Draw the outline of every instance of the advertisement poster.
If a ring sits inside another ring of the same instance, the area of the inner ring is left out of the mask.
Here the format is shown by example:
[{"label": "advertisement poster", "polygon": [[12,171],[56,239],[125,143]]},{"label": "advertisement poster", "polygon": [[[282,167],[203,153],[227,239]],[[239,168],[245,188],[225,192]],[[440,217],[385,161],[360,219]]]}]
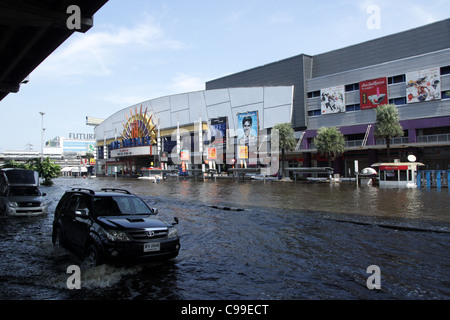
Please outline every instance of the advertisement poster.
[{"label": "advertisement poster", "polygon": [[181,160],[182,161],[189,161],[190,159],[190,151],[188,150],[181,150],[180,154]]},{"label": "advertisement poster", "polygon": [[321,114],[327,114],[334,113],[345,112],[345,88],[342,84],[341,86],[337,86],[324,89],[321,90]]},{"label": "advertisement poster", "polygon": [[217,118],[212,118],[210,119],[211,141],[212,144],[221,143],[225,143],[226,141],[227,119],[227,117],[221,117]]},{"label": "advertisement poster", "polygon": [[361,82],[360,82],[359,86],[360,92],[360,108],[361,110],[374,108],[382,104],[387,104],[388,102],[387,85],[387,81],[385,77]]},{"label": "advertisement poster", "polygon": [[217,148],[213,147],[209,147],[208,149],[208,153],[206,154],[208,154],[207,159],[210,160],[217,160]]},{"label": "advertisement poster", "polygon": [[239,154],[238,159],[248,159],[248,146],[238,146]]},{"label": "advertisement poster", "polygon": [[242,113],[237,115],[238,125],[237,134],[238,132],[238,145],[256,146],[257,142],[258,126],[258,114],[257,110],[252,112]]},{"label": "advertisement poster", "polygon": [[436,67],[419,71],[411,72],[406,74],[406,97],[407,103],[413,103],[429,101],[437,100],[441,99],[440,68]]}]

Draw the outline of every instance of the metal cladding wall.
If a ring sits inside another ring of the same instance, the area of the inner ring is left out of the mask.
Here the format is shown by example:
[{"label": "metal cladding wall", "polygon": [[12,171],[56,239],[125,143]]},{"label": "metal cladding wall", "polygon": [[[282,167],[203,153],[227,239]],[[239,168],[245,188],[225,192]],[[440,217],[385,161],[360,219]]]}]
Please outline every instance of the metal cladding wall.
[{"label": "metal cladding wall", "polygon": [[401,59],[408,57],[416,56],[449,48],[450,44],[450,19],[448,19],[421,27],[402,32],[381,38],[314,56],[314,63],[313,78],[339,73],[345,71],[383,63]]},{"label": "metal cladding wall", "polygon": [[97,142],[101,145],[104,139],[113,139],[120,136],[124,128],[124,123],[129,116],[147,110],[147,114],[152,116],[153,125],[159,123],[162,130],[176,127],[178,120],[180,126],[188,125],[199,121],[199,116],[204,121],[215,118],[228,116],[228,126],[231,135],[236,134],[238,127],[236,114],[253,111],[258,111],[259,130],[271,128],[278,123],[290,122],[292,118],[292,106],[293,86],[279,86],[274,87],[233,88],[192,92],[162,97],[146,101],[123,109],[110,116],[94,129]]},{"label": "metal cladding wall", "polygon": [[[310,56],[303,54],[255,68],[210,81],[205,84],[207,90],[220,88],[273,85],[294,85],[293,115],[292,122],[294,128],[315,130],[321,126],[346,126],[373,123],[375,119],[375,110],[363,110],[359,112],[351,112],[308,117],[308,111],[320,109],[320,98],[307,99],[307,93],[338,85],[345,85],[376,78],[393,76],[425,68],[446,66],[450,65],[450,18],[421,27],[314,56]],[[402,120],[426,117],[447,116],[449,107],[447,101],[427,102],[427,109],[420,105],[399,106],[400,115]],[[389,98],[404,97],[405,83],[389,85]],[[346,93],[346,105],[359,103],[359,91]],[[441,76],[443,90],[450,90],[450,76]]]},{"label": "metal cladding wall", "polygon": [[[439,51],[380,64],[321,77],[308,80],[307,86],[308,92],[317,91],[331,86],[351,84],[380,77],[389,77],[407,73],[413,71],[435,67],[442,67],[450,65],[450,49],[445,49]],[[308,129],[317,129],[323,126],[338,126],[336,127],[375,123],[376,118],[375,109],[369,109],[356,112],[348,112],[308,117]],[[445,116],[450,116],[450,102],[446,100],[429,101],[431,102],[400,105],[398,107],[400,120],[404,120]],[[388,85],[388,98],[406,97],[406,85],[404,81],[400,83]],[[359,90],[350,92],[346,92],[345,97],[346,105],[356,104],[360,103]],[[307,106],[308,110],[316,110],[321,108],[321,104],[320,97],[308,99]],[[441,75],[441,90],[450,90],[450,75]]]},{"label": "metal cladding wall", "polygon": [[206,82],[206,90],[242,87],[275,86],[294,86],[293,116],[292,119],[293,126],[297,128],[306,127],[305,98],[305,91],[304,87],[305,81],[310,75],[310,57],[302,54],[283,60],[279,61],[231,75],[218,79]]}]

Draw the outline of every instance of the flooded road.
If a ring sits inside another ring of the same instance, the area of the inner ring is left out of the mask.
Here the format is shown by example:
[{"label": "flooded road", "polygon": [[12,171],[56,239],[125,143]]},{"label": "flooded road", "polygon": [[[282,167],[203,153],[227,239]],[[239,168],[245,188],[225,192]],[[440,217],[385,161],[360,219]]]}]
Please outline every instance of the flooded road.
[{"label": "flooded road", "polygon": [[[450,219],[448,190],[381,189],[367,186],[357,187],[351,183],[338,184],[218,180],[198,181],[178,181],[175,177],[158,183],[147,180],[103,178],[86,179],[74,178],[57,178],[53,187],[41,187],[51,204],[48,216],[29,218],[0,217],[0,299],[137,299],[160,300],[164,299],[189,300],[231,299],[274,300],[311,299],[450,299]],[[57,203],[64,192],[73,186],[97,190],[103,187],[124,188],[140,196],[151,206],[159,208],[159,217],[171,222],[176,215],[180,220],[178,227],[182,248],[178,257],[168,262],[124,267],[105,265],[81,271],[81,289],[67,289],[67,266],[82,264],[77,258],[64,249],[54,248],[51,242],[53,213]],[[371,274],[366,271],[371,264],[380,267],[381,289],[368,290],[367,281]]]}]

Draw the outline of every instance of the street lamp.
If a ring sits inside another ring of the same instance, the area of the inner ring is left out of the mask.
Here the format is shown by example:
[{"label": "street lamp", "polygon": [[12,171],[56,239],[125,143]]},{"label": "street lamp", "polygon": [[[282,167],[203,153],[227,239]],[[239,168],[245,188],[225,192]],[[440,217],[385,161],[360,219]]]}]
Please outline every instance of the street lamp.
[{"label": "street lamp", "polygon": [[39,112],[41,115],[41,161],[43,161],[43,157],[44,151],[43,153],[44,137],[44,131],[45,129],[43,127],[43,118],[45,114],[44,112]]}]

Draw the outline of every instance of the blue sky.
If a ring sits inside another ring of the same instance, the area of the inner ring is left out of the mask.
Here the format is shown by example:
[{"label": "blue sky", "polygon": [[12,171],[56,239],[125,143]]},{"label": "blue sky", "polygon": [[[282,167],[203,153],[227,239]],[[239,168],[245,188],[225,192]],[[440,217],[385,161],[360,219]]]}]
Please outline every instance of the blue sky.
[{"label": "blue sky", "polygon": [[[76,33],[64,43],[36,69],[30,75],[29,83],[21,86],[19,93],[10,94],[0,102],[2,121],[0,128],[0,152],[8,150],[25,150],[29,142],[33,149],[39,151],[41,146],[41,111],[46,113],[44,117],[45,141],[58,136],[69,137],[69,133],[93,133],[93,127],[85,125],[85,116],[106,118],[119,110],[137,103],[167,95],[202,90],[206,81],[294,56],[302,53],[314,55],[348,46],[449,18],[450,0],[425,1],[409,0],[393,1],[377,0],[354,1],[348,0],[335,1],[285,0],[229,0],[225,1],[209,0],[111,0],[94,15],[94,26],[86,33]],[[379,16],[374,16],[373,8],[379,9]]]}]

